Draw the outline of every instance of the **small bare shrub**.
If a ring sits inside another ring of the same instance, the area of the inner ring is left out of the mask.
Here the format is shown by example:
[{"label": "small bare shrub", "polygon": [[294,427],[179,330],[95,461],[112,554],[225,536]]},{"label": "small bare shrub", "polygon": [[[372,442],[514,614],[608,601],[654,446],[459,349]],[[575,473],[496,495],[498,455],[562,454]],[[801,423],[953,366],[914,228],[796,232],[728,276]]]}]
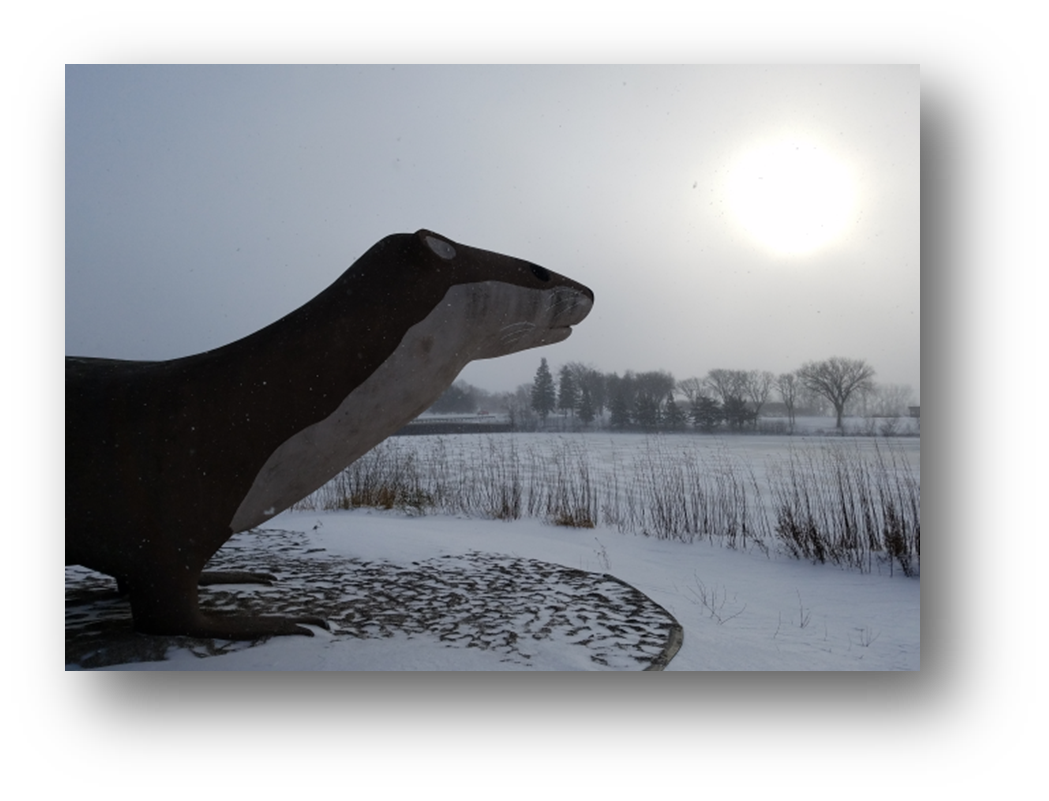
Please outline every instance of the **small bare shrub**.
[{"label": "small bare shrub", "polygon": [[697,576],[696,581],[696,589],[690,589],[691,600],[704,608],[718,625],[722,625],[740,615],[746,610],[746,604],[741,608],[728,613],[724,611],[727,601],[727,589],[723,586],[719,589],[716,585],[712,588],[708,588]]}]

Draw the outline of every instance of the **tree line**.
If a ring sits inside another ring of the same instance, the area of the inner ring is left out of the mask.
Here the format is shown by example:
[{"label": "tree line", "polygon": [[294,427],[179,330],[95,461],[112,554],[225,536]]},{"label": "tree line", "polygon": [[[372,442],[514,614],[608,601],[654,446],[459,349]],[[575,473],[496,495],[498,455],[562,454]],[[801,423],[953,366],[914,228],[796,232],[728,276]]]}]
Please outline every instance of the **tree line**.
[{"label": "tree line", "polygon": [[712,369],[704,376],[678,380],[665,369],[645,372],[606,373],[578,361],[562,365],[555,375],[543,357],[532,382],[511,393],[492,394],[461,381],[454,384],[429,411],[444,413],[504,409],[517,429],[544,427],[553,414],[574,428],[589,428],[598,420],[613,430],[682,431],[689,429],[710,433],[720,430],[740,431],[756,427],[762,411],[774,406],[793,434],[796,416],[834,414],[838,431],[847,412],[886,417],[904,414],[912,392],[908,386],[878,385],[873,380],[876,371],[863,359],[832,357],[825,360],[807,362],[795,371],[778,374],[757,370]]},{"label": "tree line", "polygon": [[862,395],[869,400],[879,390],[873,381],[875,370],[864,360],[834,357],[822,361],[807,362],[795,371],[776,375],[768,371],[716,368],[701,377],[693,377],[678,381],[665,370],[605,374],[589,366],[572,362],[561,367],[556,382],[545,359],[541,361],[530,391],[530,408],[542,424],[555,411],[577,420],[585,428],[608,411],[608,424],[611,429],[684,430],[690,427],[706,433],[723,428],[735,431],[757,426],[758,418],[773,396],[777,398],[792,433],[799,411],[822,414],[832,408],[840,431],[848,404]]}]

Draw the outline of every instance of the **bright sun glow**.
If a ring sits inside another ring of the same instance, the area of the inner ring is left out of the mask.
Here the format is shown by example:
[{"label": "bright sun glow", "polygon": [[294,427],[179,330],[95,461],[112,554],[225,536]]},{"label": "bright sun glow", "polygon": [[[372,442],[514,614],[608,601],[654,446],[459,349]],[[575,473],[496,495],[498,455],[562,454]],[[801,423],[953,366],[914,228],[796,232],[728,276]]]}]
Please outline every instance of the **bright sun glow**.
[{"label": "bright sun glow", "polygon": [[830,243],[840,235],[853,215],[856,203],[855,183],[847,167],[812,142],[801,139],[786,139],[749,151],[738,160],[730,174],[727,187],[729,204],[741,225],[762,245],[781,255],[806,255]]}]

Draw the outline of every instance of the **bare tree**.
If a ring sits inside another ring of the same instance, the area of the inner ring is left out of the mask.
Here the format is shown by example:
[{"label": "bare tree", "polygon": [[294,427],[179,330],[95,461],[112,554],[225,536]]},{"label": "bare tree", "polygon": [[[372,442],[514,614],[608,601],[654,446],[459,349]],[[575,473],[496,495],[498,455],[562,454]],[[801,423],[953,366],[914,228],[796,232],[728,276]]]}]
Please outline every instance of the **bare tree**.
[{"label": "bare tree", "polygon": [[832,357],[823,361],[805,363],[797,372],[798,377],[804,386],[827,399],[836,411],[836,426],[839,432],[843,430],[842,419],[845,406],[851,395],[859,390],[867,390],[871,385],[871,379],[876,371],[862,359],[848,359],[841,357]]},{"label": "bare tree", "polygon": [[[761,409],[767,401],[774,379],[773,375],[766,371],[729,370],[720,368],[709,371],[701,386],[719,399],[723,409],[733,413],[737,417],[742,415],[756,424]],[[749,401],[749,408],[745,407]],[[703,393],[699,392],[697,397]]]},{"label": "bare tree", "polygon": [[745,394],[745,389],[747,381],[747,372],[738,370],[730,370],[718,368],[709,371],[705,380],[706,388],[724,404],[731,398],[742,398]]},{"label": "bare tree", "polygon": [[529,382],[518,386],[516,390],[507,397],[507,411],[510,418],[511,427],[515,430],[534,430],[536,426],[536,418],[532,408],[532,398],[533,384]]},{"label": "bare tree", "polygon": [[775,386],[787,412],[789,423],[789,431],[793,434],[795,426],[795,411],[798,398],[799,382],[797,375],[793,372],[781,374],[775,378]]},{"label": "bare tree", "polygon": [[649,371],[633,375],[636,392],[633,408],[633,416],[636,423],[646,429],[653,429],[659,427],[661,423],[662,402],[666,397],[671,396],[677,382],[668,371]]},{"label": "bare tree", "polygon": [[635,374],[635,380],[638,391],[659,402],[674,391],[676,382],[672,374],[664,370],[658,370],[639,373]]},{"label": "bare tree", "polygon": [[690,404],[695,403],[698,397],[703,394],[704,384],[703,380],[696,377],[692,377],[679,381],[676,388],[678,392],[686,397]]},{"label": "bare tree", "polygon": [[591,365],[571,361],[567,366],[572,374],[577,388],[580,393],[580,403],[582,399],[581,393],[584,389],[588,391],[590,401],[595,417],[601,416],[606,405],[605,376]]},{"label": "bare tree", "polygon": [[751,402],[755,426],[761,409],[767,401],[775,379],[771,372],[754,370],[748,372],[745,387],[745,398]]},{"label": "bare tree", "polygon": [[904,416],[908,414],[908,408],[913,402],[913,391],[910,385],[902,384],[879,384],[874,385],[872,404],[869,412],[878,416],[887,417]]},{"label": "bare tree", "polygon": [[822,416],[828,413],[831,409],[830,405],[825,397],[818,393],[813,391],[803,384],[799,381],[796,409],[803,410],[807,414],[818,416]]}]

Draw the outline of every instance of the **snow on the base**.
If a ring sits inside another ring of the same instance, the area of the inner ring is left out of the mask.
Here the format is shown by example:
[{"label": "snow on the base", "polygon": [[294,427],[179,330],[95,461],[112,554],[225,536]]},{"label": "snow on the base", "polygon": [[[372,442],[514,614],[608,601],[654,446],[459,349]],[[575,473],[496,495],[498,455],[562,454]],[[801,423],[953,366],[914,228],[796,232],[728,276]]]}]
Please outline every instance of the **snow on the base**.
[{"label": "snow on the base", "polygon": [[[622,534],[610,528],[578,529],[553,526],[533,519],[508,522],[447,516],[408,516],[400,513],[357,510],[345,512],[284,512],[265,527],[306,532],[312,543],[333,555],[405,564],[444,555],[462,555],[474,551],[534,559],[598,573],[610,573],[640,590],[675,616],[684,629],[684,643],[667,670],[916,670],[920,668],[920,579],[888,575],[888,569],[868,575],[829,565],[814,565],[774,553],[742,552],[704,543],[687,544]],[[313,638],[279,636],[259,645],[203,659],[183,650],[171,652],[167,661],[116,666],[112,669],[281,670],[516,670],[522,667],[502,660],[499,654],[472,648],[449,647],[436,638],[399,636],[370,640],[341,640],[318,628]],[[546,669],[580,670],[593,668],[586,658],[550,642],[538,661]]]}]

